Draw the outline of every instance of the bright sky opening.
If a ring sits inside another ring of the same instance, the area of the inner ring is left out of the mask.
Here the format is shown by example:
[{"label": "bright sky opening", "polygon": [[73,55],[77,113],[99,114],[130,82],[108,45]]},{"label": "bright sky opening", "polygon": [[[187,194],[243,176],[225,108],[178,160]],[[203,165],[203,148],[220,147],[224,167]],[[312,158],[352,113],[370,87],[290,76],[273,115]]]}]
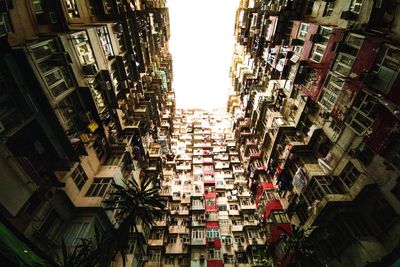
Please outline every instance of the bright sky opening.
[{"label": "bright sky opening", "polygon": [[236,11],[239,5],[239,0],[168,0],[171,35],[169,46],[173,59],[173,66],[174,78],[173,85],[176,95],[176,102],[177,108],[199,108],[208,110],[226,108],[228,92],[231,86],[229,74],[229,70],[233,53],[235,17]]}]

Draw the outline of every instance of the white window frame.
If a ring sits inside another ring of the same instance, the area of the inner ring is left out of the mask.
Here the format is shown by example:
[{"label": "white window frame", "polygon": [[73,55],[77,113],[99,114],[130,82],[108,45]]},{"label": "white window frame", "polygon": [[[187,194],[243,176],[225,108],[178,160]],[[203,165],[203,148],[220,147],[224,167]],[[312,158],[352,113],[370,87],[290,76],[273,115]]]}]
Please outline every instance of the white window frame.
[{"label": "white window frame", "polygon": [[324,14],[323,16],[331,16],[335,8],[336,2],[337,1],[333,1],[331,2],[326,2],[326,4]]},{"label": "white window frame", "polygon": [[[333,31],[333,29],[329,27],[320,27],[319,31],[318,29],[318,34],[321,35],[324,40],[324,41],[318,43],[314,43],[311,54],[311,60],[312,60],[319,63],[321,62],[325,53],[326,47],[327,44]],[[326,31],[331,32],[327,34],[325,34],[323,33]],[[320,51],[317,50],[320,49]],[[321,51],[322,49],[322,53]]]},{"label": "white window frame", "polygon": [[148,261],[151,262],[159,262],[161,258],[161,251],[159,250],[149,250],[149,254],[148,254],[149,256]]},{"label": "white window frame", "polygon": [[166,256],[165,259],[165,264],[169,265],[173,265],[175,262],[175,258],[172,256]]},{"label": "white window frame", "polygon": [[207,238],[219,238],[220,234],[218,229],[207,229]]},{"label": "white window frame", "polygon": [[168,243],[171,244],[175,244],[177,241],[177,235],[169,235],[167,241],[168,239]]},{"label": "white window frame", "polygon": [[[388,51],[397,51],[397,53],[400,53],[400,48],[393,46],[389,44],[384,44],[380,50],[380,54],[378,57],[380,60],[376,63],[374,73],[379,77],[375,79],[376,81],[383,80],[384,84],[381,83],[371,86],[385,94],[389,93],[390,89],[392,88],[393,84],[398,76],[400,67],[400,59],[397,59],[388,55]],[[379,78],[380,73],[391,74],[391,80],[384,80]],[[386,64],[384,63],[391,63],[391,66]]]},{"label": "white window frame", "polygon": [[363,0],[352,0],[350,7],[350,11],[351,11],[357,14],[360,14],[362,8]]},{"label": "white window frame", "polygon": [[205,230],[203,229],[192,229],[192,231],[191,235],[192,239],[204,239],[205,237]]},{"label": "white window frame", "polygon": [[[339,80],[337,76],[332,73],[328,73],[326,80],[325,80],[323,89],[322,89],[319,97],[318,104],[326,110],[331,112],[339,96],[340,92],[343,88],[344,82],[343,80]],[[336,83],[335,80],[337,80],[342,81],[341,85]]]},{"label": "white window frame", "polygon": [[[341,76],[346,77],[350,74],[352,68],[355,60],[355,57],[349,54],[339,52],[332,67],[332,71],[337,74]],[[346,73],[342,73],[338,71],[339,67],[341,67],[345,69],[347,69],[347,71]],[[344,62],[342,62],[343,59],[347,59],[346,58],[352,61],[351,64],[348,64]]]},{"label": "white window frame", "polygon": [[299,27],[298,33],[297,34],[297,38],[301,40],[305,40],[310,26],[310,24],[306,23],[301,23]]},{"label": "white window frame", "polygon": [[78,164],[74,170],[72,172],[70,176],[79,190],[80,191],[88,180],[88,178],[84,170],[80,164]]},{"label": "white window frame", "polygon": [[222,258],[222,254],[221,250],[213,248],[209,248],[208,251],[208,259],[220,259]]},{"label": "white window frame", "polygon": [[109,190],[113,182],[113,179],[111,178],[95,178],[89,188],[85,195],[87,197],[104,197]]},{"label": "white window frame", "polygon": [[[349,116],[347,116],[346,125],[350,127],[350,129],[360,136],[364,134],[367,129],[373,124],[375,118],[370,116],[376,115],[372,113],[376,110],[375,109],[377,104],[374,100],[373,96],[372,96],[367,93],[361,90],[360,94],[366,94],[361,98],[363,98],[359,107],[355,106],[355,104],[353,104]],[[354,126],[356,125],[363,129],[360,133]],[[372,107],[365,108],[363,109],[364,106],[368,105],[368,103],[372,104]],[[361,120],[368,121],[368,125],[365,125],[363,121]],[[357,97],[361,97],[360,95]]]}]

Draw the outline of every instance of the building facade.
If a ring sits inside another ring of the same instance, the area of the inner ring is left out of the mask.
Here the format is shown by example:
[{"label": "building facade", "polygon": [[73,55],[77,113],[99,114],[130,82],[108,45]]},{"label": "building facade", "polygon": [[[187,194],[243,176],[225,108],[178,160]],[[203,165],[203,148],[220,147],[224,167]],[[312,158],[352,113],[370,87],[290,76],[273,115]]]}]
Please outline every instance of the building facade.
[{"label": "building facade", "polygon": [[[40,1],[1,1],[2,20],[1,43],[1,162],[1,206],[2,221],[10,234],[17,234],[52,266],[57,260],[63,239],[69,249],[75,247],[82,238],[93,238],[96,227],[104,232],[115,224],[113,212],[103,210],[103,201],[113,184],[122,184],[130,179],[140,180],[141,175],[152,173],[158,180],[162,175],[163,162],[160,157],[162,153],[169,151],[169,142],[176,99],[172,87],[172,58],[168,51],[169,25],[168,11],[164,1]],[[132,237],[127,259],[130,266],[142,266],[146,260],[146,251],[139,248],[138,239],[145,240],[144,248],[152,230],[138,224],[139,231]],[[2,262],[8,262],[10,266],[19,265],[2,253]],[[123,264],[117,260],[116,265]]]},{"label": "building facade", "polygon": [[398,60],[389,55],[396,55],[399,50],[397,20],[394,15],[398,8],[393,1],[354,1],[241,1],[236,20],[236,41],[231,70],[232,88],[228,101],[228,110],[235,118],[234,127],[236,140],[252,191],[256,196],[257,210],[270,234],[267,243],[278,266],[286,266],[293,258],[293,252],[283,247],[278,236],[291,233],[291,225],[297,225],[308,231],[317,241],[317,255],[321,262],[330,266],[363,266],[372,262],[381,266],[388,266],[393,263],[399,242],[399,196],[397,192],[399,172],[396,162],[399,117],[398,84]]},{"label": "building facade", "polygon": [[[322,264],[332,266],[389,266],[395,262],[400,240],[400,150],[399,135],[400,104],[399,83],[400,56],[398,4],[393,0],[278,1],[240,0],[235,23],[235,46],[230,73],[232,86],[227,102],[227,110],[176,109],[171,55],[167,47],[170,34],[168,8],[164,0],[78,0],[42,0],[26,1],[2,0],[0,4],[0,108],[0,182],[0,243],[8,252],[0,252],[0,261],[15,267],[29,255],[28,265],[34,262],[41,266],[56,266],[63,241],[70,250],[76,247],[82,238],[93,238],[97,229],[104,233],[117,223],[113,213],[105,210],[103,201],[114,184],[122,185],[129,180],[137,181],[151,173],[167,207],[151,228],[139,222],[129,244],[127,266],[146,266],[239,267],[262,266],[257,259],[262,255],[270,260],[271,266],[286,266],[295,259],[295,253],[283,244],[282,235],[291,236],[299,226],[317,242],[316,256]],[[112,265],[123,266],[123,260],[119,257]]]}]

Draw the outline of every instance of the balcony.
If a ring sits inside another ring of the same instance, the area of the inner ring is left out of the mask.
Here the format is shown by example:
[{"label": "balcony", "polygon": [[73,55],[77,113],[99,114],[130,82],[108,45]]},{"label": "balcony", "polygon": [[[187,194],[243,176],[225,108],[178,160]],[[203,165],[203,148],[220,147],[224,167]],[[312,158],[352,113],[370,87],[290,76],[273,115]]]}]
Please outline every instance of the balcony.
[{"label": "balcony", "polygon": [[205,210],[204,202],[192,202],[192,210]]},{"label": "balcony", "polygon": [[193,227],[202,227],[206,226],[206,221],[204,220],[198,219],[200,220],[194,219],[193,218],[191,225]]},{"label": "balcony", "polygon": [[[301,221],[304,221],[304,227],[308,227],[312,225],[319,214],[325,207],[328,203],[349,202],[353,200],[363,189],[368,184],[373,183],[362,173],[352,184],[346,183],[340,176],[317,176],[312,178],[306,186],[303,191],[299,205],[299,211],[296,212]],[[312,211],[311,213],[305,211],[304,207],[311,207]]]},{"label": "balcony", "polygon": [[205,247],[206,243],[206,239],[205,237],[203,238],[192,238],[191,241],[191,245],[204,245]]},{"label": "balcony", "polygon": [[218,221],[219,219],[219,214],[216,212],[209,212],[211,213],[206,213],[206,217],[205,215],[206,221]]},{"label": "balcony", "polygon": [[243,230],[243,225],[236,224],[238,225],[232,225],[231,227],[231,231],[234,232],[242,232]]},{"label": "balcony", "polygon": [[252,202],[250,198],[242,198],[241,196],[239,203],[240,201],[240,208],[243,210],[254,210],[256,209],[256,205]]},{"label": "balcony", "polygon": [[169,226],[168,228],[169,234],[189,234],[189,227],[188,227],[184,225],[176,225],[172,226]]}]

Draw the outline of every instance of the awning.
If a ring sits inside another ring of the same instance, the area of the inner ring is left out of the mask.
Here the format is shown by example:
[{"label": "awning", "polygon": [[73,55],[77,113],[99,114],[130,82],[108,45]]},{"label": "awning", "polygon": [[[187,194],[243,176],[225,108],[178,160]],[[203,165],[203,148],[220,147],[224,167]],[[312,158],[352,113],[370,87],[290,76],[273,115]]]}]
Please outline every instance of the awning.
[{"label": "awning", "polygon": [[270,190],[274,189],[274,186],[272,182],[261,182],[258,187],[257,189],[257,193],[255,201],[257,206],[259,203],[259,199],[260,199],[262,195],[265,190]]},{"label": "awning", "polygon": [[283,234],[291,234],[292,232],[290,224],[286,223],[284,223],[280,224],[272,225],[270,231],[271,233],[267,242],[270,243],[274,243],[278,241],[279,237]]},{"label": "awning", "polygon": [[217,221],[207,221],[206,224],[206,228],[209,229],[214,229],[219,228],[219,222]]},{"label": "awning", "polygon": [[282,204],[281,204],[280,200],[272,200],[268,202],[264,210],[263,214],[265,219],[269,218],[270,215],[273,210],[283,210]]},{"label": "awning", "polygon": [[21,240],[10,230],[2,223],[0,221],[0,252],[4,257],[9,259],[19,266],[52,266],[33,251],[30,246]]}]

